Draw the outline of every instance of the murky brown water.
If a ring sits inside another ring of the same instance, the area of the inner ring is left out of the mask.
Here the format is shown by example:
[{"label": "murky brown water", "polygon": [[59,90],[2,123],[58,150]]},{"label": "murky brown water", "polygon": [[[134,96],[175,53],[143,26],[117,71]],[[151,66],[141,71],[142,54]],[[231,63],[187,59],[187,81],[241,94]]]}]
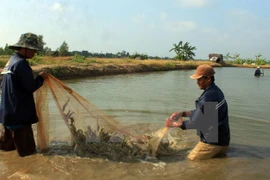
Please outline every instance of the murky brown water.
[{"label": "murky brown water", "polygon": [[[167,133],[178,131],[183,135],[179,145],[183,149],[178,154],[160,157],[155,161],[144,161],[139,159],[129,162],[113,161],[99,157],[90,157],[84,158],[75,156],[70,149],[58,144],[52,144],[49,152],[21,158],[17,155],[16,151],[10,152],[0,152],[0,179],[97,179],[211,179],[270,179],[270,144],[269,140],[270,132],[270,110],[269,92],[270,86],[270,71],[265,69],[265,76],[260,78],[253,77],[253,69],[229,68],[216,68],[216,84],[224,90],[229,106],[229,110],[232,140],[227,158],[214,159],[195,162],[187,160],[186,156],[199,140],[194,131],[171,130]],[[194,108],[194,100],[202,93],[198,89],[195,81],[189,79],[189,75],[194,71],[173,71],[167,72],[111,76],[66,81],[66,84],[104,111],[126,125],[133,124],[137,126],[141,124],[163,128],[164,120],[173,112],[181,110]],[[70,138],[64,123],[55,119],[53,135],[60,139],[64,140]]]}]

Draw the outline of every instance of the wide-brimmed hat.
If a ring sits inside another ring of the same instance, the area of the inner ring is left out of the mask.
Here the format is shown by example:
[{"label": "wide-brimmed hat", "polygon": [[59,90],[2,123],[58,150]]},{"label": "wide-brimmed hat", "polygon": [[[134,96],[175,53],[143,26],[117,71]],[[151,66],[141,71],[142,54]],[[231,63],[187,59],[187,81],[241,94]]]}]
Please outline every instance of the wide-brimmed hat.
[{"label": "wide-brimmed hat", "polygon": [[17,43],[8,47],[11,49],[18,50],[20,48],[26,48],[36,50],[40,50],[38,43],[38,38],[36,34],[30,33],[24,33],[26,34],[22,34],[18,42],[19,43]]},{"label": "wide-brimmed hat", "polygon": [[196,70],[195,74],[191,75],[190,78],[193,79],[198,79],[204,76],[205,76],[209,77],[214,76],[215,72],[212,66],[211,66],[207,64],[202,64],[204,65],[199,65]]}]

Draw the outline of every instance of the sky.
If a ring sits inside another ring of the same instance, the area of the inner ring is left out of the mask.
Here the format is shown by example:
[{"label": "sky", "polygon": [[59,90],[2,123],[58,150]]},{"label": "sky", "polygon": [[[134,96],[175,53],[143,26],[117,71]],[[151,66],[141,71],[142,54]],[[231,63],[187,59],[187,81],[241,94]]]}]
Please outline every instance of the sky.
[{"label": "sky", "polygon": [[22,33],[32,32],[38,35],[43,35],[43,39],[47,46],[53,50],[59,48],[64,41],[69,45],[69,51],[78,51],[87,50],[88,52],[103,53],[115,53],[125,51],[131,54],[137,53],[146,54],[150,56],[169,57],[174,57],[176,53],[168,51],[173,48],[173,44],[177,44],[179,41],[188,42],[192,46],[196,46],[195,55],[195,59],[207,59],[209,53],[221,53],[225,56],[228,52],[232,56],[235,54],[240,54],[240,58],[249,58],[253,59],[260,53],[266,60],[270,61],[270,1],[268,0],[1,0],[0,11],[0,47],[5,47],[6,43],[10,45],[17,43]]}]

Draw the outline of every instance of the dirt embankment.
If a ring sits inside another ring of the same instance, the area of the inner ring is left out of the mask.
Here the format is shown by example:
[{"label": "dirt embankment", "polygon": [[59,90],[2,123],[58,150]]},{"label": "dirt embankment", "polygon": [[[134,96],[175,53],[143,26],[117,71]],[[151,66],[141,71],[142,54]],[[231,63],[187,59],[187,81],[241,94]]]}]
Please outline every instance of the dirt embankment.
[{"label": "dirt embankment", "polygon": [[[51,74],[59,79],[69,79],[82,78],[98,76],[109,75],[123,74],[134,73],[146,72],[159,71],[180,70],[183,69],[194,69],[196,68],[198,64],[173,64],[169,65],[159,64],[126,64],[116,65],[111,64],[107,65],[77,65],[79,66],[71,65],[44,65],[32,66],[33,71],[34,75],[36,75],[43,71]],[[1,75],[0,78],[0,82],[2,78],[2,76]],[[1,72],[3,70],[1,69],[0,69]]]},{"label": "dirt embankment", "polygon": [[[144,72],[163,71],[178,70],[195,69],[198,65],[206,63],[214,67],[234,67],[253,68],[257,68],[253,66],[222,64],[214,63],[207,61],[191,61],[193,62],[178,63],[180,64],[174,63],[152,63],[130,64],[106,64],[100,65],[96,64],[86,65],[42,65],[32,66],[33,71],[34,75],[36,75],[43,71],[51,74],[59,79],[67,79],[84,78],[97,76],[121,74],[136,73]],[[270,67],[266,66],[261,68],[270,68]],[[2,76],[0,76],[0,81],[2,80]],[[0,71],[2,71],[1,67]]]},{"label": "dirt embankment", "polygon": [[70,65],[64,66],[48,66],[38,67],[38,66],[33,68],[33,71],[35,75],[42,71],[49,73],[56,77],[60,79],[68,79],[81,78],[98,76],[109,75],[123,74],[136,73],[144,72],[161,71],[177,70],[184,69],[193,69],[197,67],[195,66],[181,65],[177,65],[170,67],[171,66],[156,65],[134,64],[130,65],[114,65],[92,66],[68,66]]},{"label": "dirt embankment", "polygon": [[[89,65],[40,65],[32,66],[33,71],[34,75],[38,75],[42,71],[49,73],[59,79],[67,79],[84,78],[97,76],[110,75],[122,74],[137,73],[144,72],[163,71],[178,70],[195,69],[198,65],[206,63],[214,67],[234,67],[253,68],[257,68],[254,66],[235,65],[227,64],[222,64],[214,63],[207,61],[193,61],[192,63],[188,62],[179,64],[167,63],[152,63],[130,64],[107,64],[99,65],[95,64]],[[264,66],[261,68],[270,68],[270,66]],[[2,76],[0,76],[0,81],[2,80]],[[0,67],[0,73],[2,70]]]},{"label": "dirt embankment", "polygon": [[[194,64],[176,64],[172,65],[156,64],[131,64],[111,65],[113,64],[105,65],[89,65],[81,66],[67,65],[41,66],[32,66],[33,72],[36,75],[43,71],[49,73],[59,79],[70,79],[83,78],[99,76],[110,75],[122,74],[137,73],[145,72],[164,71],[179,70],[196,69],[197,66],[201,64],[202,63],[198,63]],[[253,68],[257,68],[253,66],[241,66],[227,65],[223,65],[216,63],[214,63],[210,66],[217,67],[230,67]],[[270,68],[270,66],[265,66],[267,67],[260,67],[265,69]],[[0,76],[0,80],[1,82],[1,78]]]}]

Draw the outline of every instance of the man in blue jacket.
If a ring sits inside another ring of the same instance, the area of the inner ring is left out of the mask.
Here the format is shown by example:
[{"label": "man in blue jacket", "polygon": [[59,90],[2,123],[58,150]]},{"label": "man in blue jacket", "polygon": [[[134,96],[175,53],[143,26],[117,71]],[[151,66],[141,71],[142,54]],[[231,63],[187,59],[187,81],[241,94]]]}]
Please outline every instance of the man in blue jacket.
[{"label": "man in blue jacket", "polygon": [[[179,127],[184,130],[191,129],[197,129],[197,134],[200,138],[200,141],[195,147],[188,155],[188,159],[193,160],[199,160],[212,158],[220,155],[224,155],[226,152],[230,142],[230,133],[228,111],[228,106],[226,100],[222,91],[214,83],[215,79],[214,77],[215,71],[210,65],[204,64],[197,67],[196,73],[189,77],[192,79],[196,79],[198,85],[200,89],[204,91],[199,98],[195,101],[196,109],[188,111],[176,112],[172,114],[170,118],[166,120],[165,126],[170,127]],[[183,121],[181,117],[189,117],[188,120]]]},{"label": "man in blue jacket", "polygon": [[261,76],[261,74],[263,74],[261,71],[259,65],[255,71],[254,76]]},{"label": "man in blue jacket", "polygon": [[4,126],[0,138],[0,149],[6,151],[16,150],[21,157],[30,155],[36,153],[36,147],[32,128],[32,124],[37,123],[38,121],[33,94],[35,91],[43,85],[44,79],[46,77],[46,73],[41,73],[35,79],[33,76],[32,70],[27,60],[32,58],[39,49],[37,35],[31,33],[21,34],[21,36],[18,43],[8,47],[11,49],[16,50],[16,54],[12,55],[1,74],[3,75],[1,87],[2,91],[0,109],[0,122]]}]

